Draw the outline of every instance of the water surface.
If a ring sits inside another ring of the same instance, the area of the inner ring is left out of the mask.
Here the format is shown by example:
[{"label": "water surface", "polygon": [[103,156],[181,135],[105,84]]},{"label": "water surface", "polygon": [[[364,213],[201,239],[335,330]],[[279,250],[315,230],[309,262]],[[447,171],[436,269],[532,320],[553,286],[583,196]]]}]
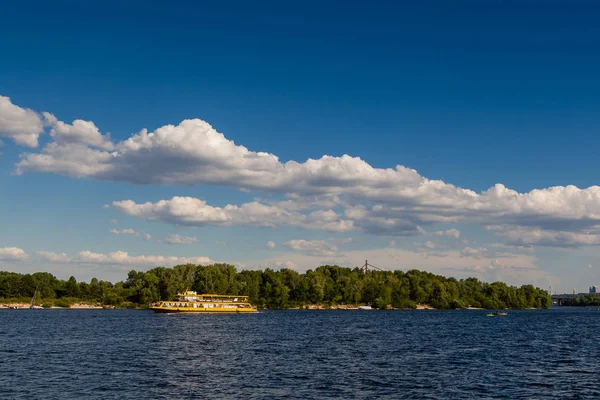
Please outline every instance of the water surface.
[{"label": "water surface", "polygon": [[563,308],[541,311],[509,311],[509,317],[485,317],[486,311],[268,311],[250,315],[169,315],[133,310],[0,310],[0,399],[181,399],[204,398],[235,399],[289,398],[302,399],[365,399],[370,398],[446,399],[527,398],[600,399],[600,345],[600,310]]}]

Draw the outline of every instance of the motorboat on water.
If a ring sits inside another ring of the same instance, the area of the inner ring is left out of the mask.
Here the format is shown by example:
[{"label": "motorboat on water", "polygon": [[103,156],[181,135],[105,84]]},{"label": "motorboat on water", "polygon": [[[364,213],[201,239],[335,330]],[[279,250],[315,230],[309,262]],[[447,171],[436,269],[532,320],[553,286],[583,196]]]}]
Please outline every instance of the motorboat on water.
[{"label": "motorboat on water", "polygon": [[358,310],[372,310],[373,308],[369,305],[362,305],[358,307]]},{"label": "motorboat on water", "polygon": [[183,293],[177,294],[174,300],[160,301],[153,303],[149,309],[157,313],[254,313],[258,312],[257,307],[249,303],[248,296],[232,295],[204,294],[198,294],[194,291],[187,290]]},{"label": "motorboat on water", "polygon": [[485,315],[488,317],[503,316],[507,316],[507,312],[505,311],[498,311],[496,312],[492,312]]}]

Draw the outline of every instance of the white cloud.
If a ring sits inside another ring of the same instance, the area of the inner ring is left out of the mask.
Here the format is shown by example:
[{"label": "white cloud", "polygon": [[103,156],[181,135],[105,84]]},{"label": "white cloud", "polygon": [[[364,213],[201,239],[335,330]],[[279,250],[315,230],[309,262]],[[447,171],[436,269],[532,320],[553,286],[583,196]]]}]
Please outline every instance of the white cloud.
[{"label": "white cloud", "polygon": [[111,225],[112,224],[116,224],[114,225],[118,224],[118,220],[113,218],[113,219],[110,220]]},{"label": "white cloud", "polygon": [[394,240],[390,240],[387,245],[387,247],[392,248],[396,247],[397,242]]},{"label": "white cloud", "polygon": [[132,229],[124,229],[120,230],[114,229],[109,229],[109,232],[116,235],[124,235],[139,236],[139,233]]},{"label": "white cloud", "polygon": [[342,245],[349,244],[353,242],[353,239],[349,237],[350,238],[341,238],[329,239],[332,241],[340,245]]},{"label": "white cloud", "polygon": [[177,234],[172,234],[164,240],[170,244],[191,244],[197,242],[197,238],[195,237],[188,237]]},{"label": "white cloud", "polygon": [[488,255],[488,249],[484,247],[477,248],[473,248],[468,246],[461,250],[460,254],[464,257],[480,258]]},{"label": "white cloud", "polygon": [[[475,223],[485,225],[505,225],[512,228],[497,233],[508,238],[521,229],[545,234],[518,233],[515,241],[524,245],[536,244],[558,246],[575,246],[600,243],[600,186],[583,189],[572,186],[559,186],[519,193],[499,183],[480,193],[438,180],[432,180],[422,176],[414,170],[400,165],[390,168],[375,168],[357,157],[325,155],[318,159],[281,162],[275,154],[252,151],[229,140],[206,122],[198,119],[185,120],[177,125],[165,125],[150,133],[145,129],[123,141],[113,143],[107,135],[103,136],[93,122],[77,120],[70,125],[59,121],[49,114],[44,114],[51,127],[51,134],[54,140],[38,152],[22,154],[15,173],[50,172],[75,177],[128,182],[136,184],[214,185],[289,195],[287,200],[269,205],[257,201],[239,206],[213,207],[198,199],[176,197],[154,203],[136,204],[129,199],[113,204],[124,212],[144,218],[191,226],[240,224],[271,227],[285,225],[342,232],[357,229],[370,233],[396,236],[421,234],[424,226],[436,223]],[[2,115],[18,115],[3,121],[3,134],[33,145],[37,143],[39,128],[24,140],[22,125],[39,127],[41,123],[35,112],[12,105],[8,98],[3,98],[5,109]],[[181,212],[172,208],[174,203],[186,206]],[[21,124],[28,114],[33,124]],[[457,231],[443,234],[449,237],[460,236]]]},{"label": "white cloud", "polygon": [[277,262],[276,265],[277,267],[282,268],[293,269],[297,268],[297,264],[292,261],[291,261],[287,260],[289,261]]},{"label": "white cloud", "polygon": [[211,262],[210,258],[206,257],[187,257],[165,256],[146,255],[130,256],[127,252],[121,251],[112,252],[106,255],[101,253],[95,253],[88,251],[82,251],[77,254],[76,261],[103,264],[143,265],[164,266],[171,266],[179,264],[191,263],[198,264]]},{"label": "white cloud", "polygon": [[288,261],[275,261],[273,266],[275,270],[276,269],[281,269],[285,268],[290,269],[295,269],[297,268],[297,264],[295,262],[287,260]]},{"label": "white cloud", "polygon": [[145,235],[144,233],[144,240],[149,241],[153,238],[152,237],[151,235],[146,233]]},{"label": "white cloud", "polygon": [[0,249],[0,261],[23,261],[29,258],[28,254],[23,250],[19,248],[15,247],[5,247]]},{"label": "white cloud", "polygon": [[486,226],[486,229],[496,232],[500,236],[504,237],[509,244],[526,247],[532,245],[562,247],[578,247],[584,245],[596,245],[600,244],[600,233],[596,227],[581,230],[578,232],[573,232],[558,230],[542,229],[534,227],[524,227],[508,225],[497,225],[493,226]]},{"label": "white cloud", "polygon": [[153,267],[158,266],[165,266],[169,267],[174,265],[191,263],[194,264],[203,264],[210,263],[211,259],[207,257],[183,257],[155,255],[140,255],[134,256],[124,251],[117,251],[106,254],[93,252],[86,250],[80,252],[73,256],[69,256],[64,253],[57,253],[41,251],[36,253],[46,261],[54,263],[63,263],[61,262],[106,265],[141,266]]},{"label": "white cloud", "polygon": [[426,241],[424,244],[424,248],[425,247],[429,249],[434,249],[436,246],[434,242],[430,241]]},{"label": "white cloud", "polygon": [[113,150],[114,146],[110,139],[109,135],[103,136],[93,122],[78,119],[73,121],[71,125],[61,121],[57,120],[55,116],[49,113],[45,112],[43,114],[44,118],[51,127],[50,135],[58,145],[80,144],[92,147],[96,147],[105,150]]},{"label": "white cloud", "polygon": [[43,124],[41,119],[37,113],[29,109],[25,109],[15,105],[11,102],[10,97],[0,96],[0,137],[5,137],[13,139],[16,144],[31,147],[37,147],[39,135],[43,133]]},{"label": "white cloud", "polygon": [[295,250],[304,254],[316,256],[334,256],[339,254],[339,251],[336,245],[326,240],[291,240],[283,243],[283,245],[291,249]]},{"label": "white cloud", "polygon": [[70,262],[71,258],[65,253],[59,253],[44,251],[38,251],[36,252],[41,259],[54,263],[66,262]]},{"label": "white cloud", "polygon": [[320,210],[305,214],[287,210],[273,205],[267,205],[257,202],[245,203],[240,206],[228,205],[222,208],[208,205],[202,200],[190,197],[174,197],[169,200],[162,200],[156,203],[148,203],[138,204],[131,200],[113,202],[113,207],[126,214],[149,220],[159,221],[177,225],[193,226],[198,227],[210,225],[215,226],[229,226],[236,225],[273,227],[289,225],[310,229],[321,229],[331,231],[343,232],[352,229],[352,222],[343,219],[332,210]]},{"label": "white cloud", "polygon": [[267,241],[266,247],[270,249],[272,249],[276,247],[275,243],[273,241],[269,241],[268,243]]},{"label": "white cloud", "polygon": [[438,236],[445,236],[449,238],[459,239],[460,237],[460,231],[456,229],[452,229],[444,231],[439,231],[435,232],[435,235]]}]

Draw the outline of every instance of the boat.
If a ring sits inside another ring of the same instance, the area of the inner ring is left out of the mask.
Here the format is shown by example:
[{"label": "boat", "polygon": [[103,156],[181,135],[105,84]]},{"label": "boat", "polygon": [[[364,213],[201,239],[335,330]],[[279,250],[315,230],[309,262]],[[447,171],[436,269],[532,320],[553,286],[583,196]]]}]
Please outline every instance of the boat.
[{"label": "boat", "polygon": [[35,300],[38,290],[37,286],[34,293],[34,294],[31,301],[30,309],[43,309],[43,307],[35,305]]},{"label": "boat", "polygon": [[486,314],[487,317],[502,316],[507,316],[507,312],[503,311],[496,311],[498,312],[493,312]]},{"label": "boat", "polygon": [[182,293],[178,293],[173,300],[153,302],[149,309],[157,313],[254,313],[258,312],[257,307],[252,305],[248,301],[248,296],[232,295],[206,294],[197,294],[197,292],[187,290]]},{"label": "boat", "polygon": [[369,305],[362,305],[358,307],[358,310],[372,310],[372,307]]}]

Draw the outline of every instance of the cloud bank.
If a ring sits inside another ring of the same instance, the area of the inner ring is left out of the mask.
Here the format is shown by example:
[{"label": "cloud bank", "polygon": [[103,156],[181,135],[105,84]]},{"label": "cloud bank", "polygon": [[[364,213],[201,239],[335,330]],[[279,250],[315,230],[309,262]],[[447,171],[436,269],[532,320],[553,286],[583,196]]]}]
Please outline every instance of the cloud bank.
[{"label": "cloud bank", "polygon": [[106,254],[100,253],[95,253],[84,249],[72,257],[64,253],[58,253],[43,251],[36,252],[42,260],[53,263],[75,263],[115,265],[148,266],[152,267],[161,266],[172,266],[180,264],[201,264],[210,263],[211,259],[207,257],[182,257],[154,255],[143,255],[133,256],[124,251],[117,251]]},{"label": "cloud bank", "polygon": [[44,130],[43,122],[39,115],[33,110],[22,108],[13,104],[9,97],[0,96],[0,137],[4,137],[12,139],[18,145],[30,147],[37,147],[40,134],[42,134]]},{"label": "cloud bank", "polygon": [[23,249],[15,247],[5,247],[0,249],[0,261],[23,261],[28,260],[29,256]]},{"label": "cloud bank", "polygon": [[[220,226],[243,225],[273,227],[285,225],[338,232],[360,230],[374,234],[393,236],[419,235],[424,226],[436,224],[479,224],[512,244],[573,247],[600,244],[600,186],[583,189],[572,186],[558,186],[519,193],[498,183],[482,193],[424,177],[413,169],[400,165],[389,168],[376,168],[357,157],[325,155],[317,159],[283,162],[274,154],[250,150],[229,140],[206,122],[199,119],[184,120],[177,125],[166,125],[151,131],[144,129],[122,141],[113,141],[91,121],[77,120],[68,125],[47,112],[40,114],[12,104],[7,97],[0,99],[0,136],[11,138],[18,144],[35,148],[45,125],[49,127],[50,140],[41,150],[23,153],[15,169],[16,174],[39,172],[54,173],[73,177],[158,185],[218,185],[259,192],[287,195],[287,200],[270,204],[259,201],[222,207],[212,206],[197,198],[175,197],[152,203],[137,203],[132,200],[115,201],[112,206],[123,212],[141,218],[188,226]],[[442,236],[458,238],[461,233],[448,230]]]},{"label": "cloud bank", "polygon": [[164,240],[170,244],[191,244],[197,242],[197,238],[195,237],[188,237],[177,234],[172,234]]},{"label": "cloud bank", "polygon": [[124,235],[139,236],[139,233],[132,229],[124,229],[120,230],[114,229],[109,229],[109,232],[116,235]]}]

